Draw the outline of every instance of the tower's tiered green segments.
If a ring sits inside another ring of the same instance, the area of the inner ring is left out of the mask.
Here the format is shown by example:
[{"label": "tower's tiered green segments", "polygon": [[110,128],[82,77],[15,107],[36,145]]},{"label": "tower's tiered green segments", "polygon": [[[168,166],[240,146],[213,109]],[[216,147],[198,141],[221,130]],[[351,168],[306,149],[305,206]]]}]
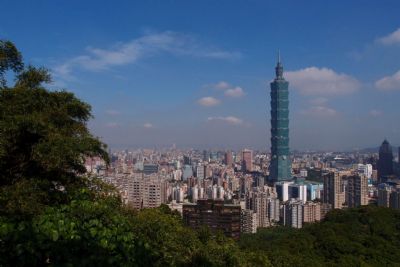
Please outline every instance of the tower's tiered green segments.
[{"label": "tower's tiered green segments", "polygon": [[291,164],[289,154],[289,110],[288,87],[288,82],[283,77],[283,66],[280,61],[280,57],[279,56],[277,65],[275,69],[276,71],[276,77],[273,82],[271,82],[271,126],[271,152],[270,175],[270,179],[273,181],[282,181],[291,179]]}]

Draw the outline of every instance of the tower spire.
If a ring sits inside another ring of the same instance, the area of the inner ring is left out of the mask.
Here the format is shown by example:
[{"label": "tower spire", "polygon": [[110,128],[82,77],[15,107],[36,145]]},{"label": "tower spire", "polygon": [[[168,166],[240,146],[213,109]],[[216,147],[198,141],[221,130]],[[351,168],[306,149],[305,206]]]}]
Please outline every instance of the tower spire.
[{"label": "tower spire", "polygon": [[276,79],[281,80],[283,80],[283,66],[281,62],[280,50],[278,48],[278,61],[275,69],[276,73]]},{"label": "tower spire", "polygon": [[278,64],[281,63],[280,49],[278,49]]}]

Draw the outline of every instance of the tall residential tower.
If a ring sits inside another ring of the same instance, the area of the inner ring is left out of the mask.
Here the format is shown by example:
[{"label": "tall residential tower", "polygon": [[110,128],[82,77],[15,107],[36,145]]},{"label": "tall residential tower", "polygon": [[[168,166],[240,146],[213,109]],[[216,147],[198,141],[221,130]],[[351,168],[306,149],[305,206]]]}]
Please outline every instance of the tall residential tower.
[{"label": "tall residential tower", "polygon": [[288,83],[283,76],[283,66],[281,63],[279,54],[276,69],[275,67],[276,76],[273,82],[271,82],[271,126],[271,160],[269,172],[271,181],[282,181],[291,179],[291,164],[289,154],[289,110],[288,87]]}]

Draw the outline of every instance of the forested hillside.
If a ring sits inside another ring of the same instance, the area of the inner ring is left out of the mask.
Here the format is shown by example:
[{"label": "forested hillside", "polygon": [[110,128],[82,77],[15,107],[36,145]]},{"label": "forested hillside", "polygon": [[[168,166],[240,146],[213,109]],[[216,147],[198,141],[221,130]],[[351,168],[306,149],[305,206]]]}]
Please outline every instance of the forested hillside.
[{"label": "forested hillside", "polygon": [[271,261],[274,266],[400,266],[400,212],[390,209],[372,206],[366,206],[358,209],[336,210],[330,212],[323,222],[308,225],[302,229],[280,227],[259,230],[257,234],[243,236],[240,241],[240,247],[247,250],[263,252]]}]

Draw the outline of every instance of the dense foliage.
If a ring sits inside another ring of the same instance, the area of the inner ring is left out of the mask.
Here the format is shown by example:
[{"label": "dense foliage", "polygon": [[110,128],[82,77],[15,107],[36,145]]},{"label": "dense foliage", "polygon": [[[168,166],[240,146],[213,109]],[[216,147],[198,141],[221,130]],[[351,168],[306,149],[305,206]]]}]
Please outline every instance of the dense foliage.
[{"label": "dense foliage", "polygon": [[16,221],[4,216],[0,216],[0,266],[41,266],[47,264],[51,266],[246,266],[253,262],[268,262],[265,257],[247,259],[245,254],[239,251],[237,244],[221,235],[213,236],[207,233],[194,231],[183,226],[180,217],[173,213],[166,207],[161,207],[157,209],[147,209],[136,213],[123,208],[117,200],[109,197],[94,200],[85,188],[69,204],[50,206],[31,220]]},{"label": "dense foliage", "polygon": [[106,158],[105,146],[96,138],[92,136],[86,127],[86,123],[91,116],[90,111],[90,106],[76,98],[72,93],[61,91],[50,92],[41,86],[41,82],[46,82],[50,80],[47,70],[30,67],[18,75],[16,85],[11,88],[4,88],[0,90],[0,166],[1,170],[0,177],[0,184],[9,185],[21,179],[39,178],[63,183],[70,182],[78,173],[85,173],[84,157],[97,155]]},{"label": "dense foliage", "polygon": [[244,235],[240,241],[240,246],[244,249],[264,252],[274,266],[400,266],[400,212],[390,209],[371,206],[366,206],[358,209],[342,210],[335,210],[329,213],[326,219],[320,223],[308,225],[302,229],[298,230],[284,227],[265,229],[260,230],[256,235]]},{"label": "dense foliage", "polygon": [[6,81],[5,77],[6,71],[10,70],[16,72],[20,72],[23,68],[22,56],[13,43],[9,41],[4,40],[0,40],[0,88],[1,88],[6,86]]}]

